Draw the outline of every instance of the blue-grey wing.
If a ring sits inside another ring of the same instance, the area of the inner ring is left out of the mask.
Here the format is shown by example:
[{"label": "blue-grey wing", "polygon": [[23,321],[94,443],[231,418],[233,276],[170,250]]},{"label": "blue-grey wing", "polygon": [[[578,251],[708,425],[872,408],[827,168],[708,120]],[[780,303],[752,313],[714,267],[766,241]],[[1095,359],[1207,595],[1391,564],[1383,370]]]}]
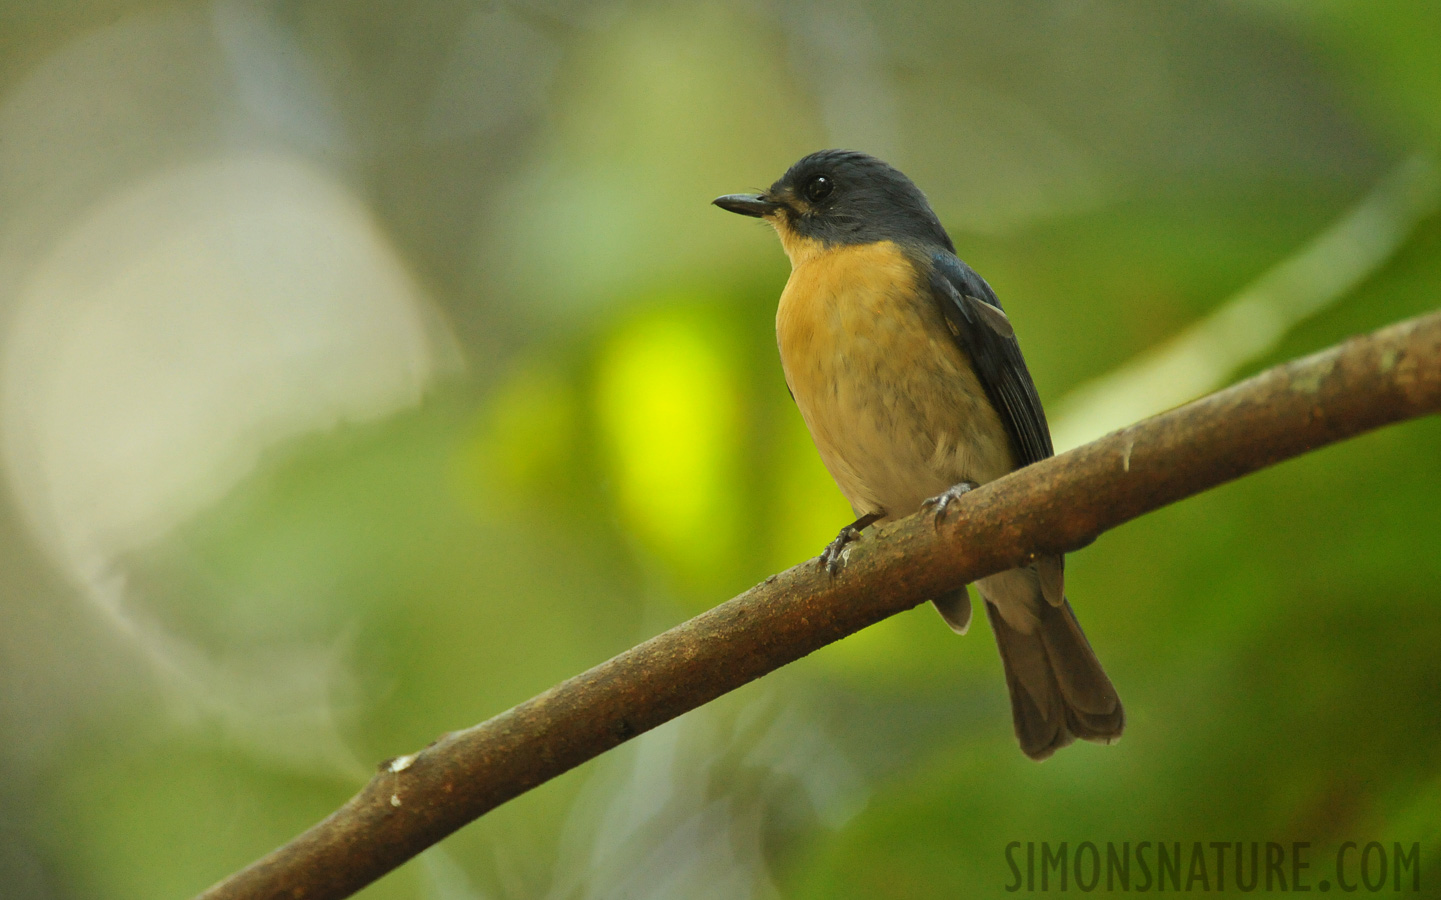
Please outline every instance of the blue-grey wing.
[{"label": "blue-grey wing", "polygon": [[1054,455],[1044,411],[1016,339],[999,301],[990,287],[975,271],[950,252],[936,252],[931,259],[930,283],[933,294],[957,344],[967,354],[982,385],[1010,434],[1019,465],[1026,465]]}]

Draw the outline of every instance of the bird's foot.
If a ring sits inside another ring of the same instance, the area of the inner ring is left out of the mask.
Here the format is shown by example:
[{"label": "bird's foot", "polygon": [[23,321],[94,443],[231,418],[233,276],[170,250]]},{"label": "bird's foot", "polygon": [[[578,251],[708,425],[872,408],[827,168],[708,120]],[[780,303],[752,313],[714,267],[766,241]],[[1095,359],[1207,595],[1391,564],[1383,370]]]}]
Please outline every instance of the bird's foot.
[{"label": "bird's foot", "polygon": [[819,563],[833,578],[845,563],[845,553],[847,546],[861,536],[861,530],[881,518],[883,514],[876,513],[864,516],[842,529],[834,540],[824,548],[819,557]]},{"label": "bird's foot", "polygon": [[848,525],[840,531],[837,537],[824,548],[819,557],[820,564],[827,570],[828,574],[832,576],[836,575],[844,563],[844,551],[848,544],[860,537],[860,530],[852,526]]},{"label": "bird's foot", "polygon": [[922,510],[932,510],[934,524],[937,530],[942,526],[950,504],[979,486],[976,482],[964,481],[954,485],[939,495],[929,498],[922,503]]}]

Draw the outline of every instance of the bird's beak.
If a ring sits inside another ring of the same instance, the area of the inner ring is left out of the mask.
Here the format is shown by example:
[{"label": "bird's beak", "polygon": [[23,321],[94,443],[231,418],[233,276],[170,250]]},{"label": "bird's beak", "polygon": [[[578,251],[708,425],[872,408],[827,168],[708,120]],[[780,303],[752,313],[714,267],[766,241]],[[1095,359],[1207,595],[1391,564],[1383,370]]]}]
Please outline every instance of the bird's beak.
[{"label": "bird's beak", "polygon": [[753,217],[764,217],[772,213],[782,205],[759,194],[732,194],[719,197],[712,201],[714,205],[731,212]]}]

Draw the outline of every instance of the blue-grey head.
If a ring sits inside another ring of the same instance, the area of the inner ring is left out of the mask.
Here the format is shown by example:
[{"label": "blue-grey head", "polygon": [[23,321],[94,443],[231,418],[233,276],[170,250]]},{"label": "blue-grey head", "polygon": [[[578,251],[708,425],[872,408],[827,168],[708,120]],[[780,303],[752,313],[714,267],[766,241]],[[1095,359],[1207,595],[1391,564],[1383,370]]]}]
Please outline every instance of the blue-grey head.
[{"label": "blue-grey head", "polygon": [[822,150],[803,157],[768,189],[760,193],[726,195],[713,200],[714,204],[728,211],[764,219],[776,228],[789,253],[794,247],[815,242],[823,248],[891,241],[916,249],[955,249],[923,193],[901,172],[877,158],[856,151]]}]

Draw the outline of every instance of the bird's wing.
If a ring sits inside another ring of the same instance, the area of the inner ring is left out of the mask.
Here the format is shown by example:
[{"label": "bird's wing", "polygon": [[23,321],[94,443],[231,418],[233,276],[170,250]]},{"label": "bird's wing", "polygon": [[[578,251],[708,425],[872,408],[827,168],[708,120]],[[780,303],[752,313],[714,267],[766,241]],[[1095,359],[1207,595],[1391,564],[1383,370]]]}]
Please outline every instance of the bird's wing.
[{"label": "bird's wing", "polygon": [[932,254],[929,279],[932,291],[958,346],[968,354],[977,375],[992,404],[1000,415],[1012,439],[1020,465],[1027,465],[1054,455],[1046,419],[1035,387],[1008,319],[990,286],[973,270],[951,253],[942,251]]}]

